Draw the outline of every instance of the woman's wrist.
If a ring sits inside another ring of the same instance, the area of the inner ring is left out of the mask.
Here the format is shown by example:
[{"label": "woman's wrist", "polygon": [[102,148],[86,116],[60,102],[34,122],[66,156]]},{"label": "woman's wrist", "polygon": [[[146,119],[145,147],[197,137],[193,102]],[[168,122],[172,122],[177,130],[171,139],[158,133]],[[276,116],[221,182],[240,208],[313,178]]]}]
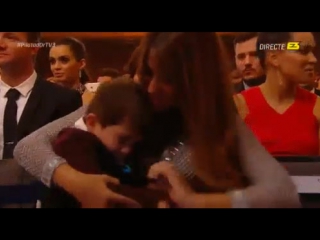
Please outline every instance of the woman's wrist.
[{"label": "woman's wrist", "polygon": [[78,171],[74,169],[69,165],[66,162],[65,164],[61,164],[58,168],[55,169],[52,179],[54,184],[62,188],[66,191],[73,195],[77,195],[79,183],[79,178],[80,178],[85,175],[85,174]]}]

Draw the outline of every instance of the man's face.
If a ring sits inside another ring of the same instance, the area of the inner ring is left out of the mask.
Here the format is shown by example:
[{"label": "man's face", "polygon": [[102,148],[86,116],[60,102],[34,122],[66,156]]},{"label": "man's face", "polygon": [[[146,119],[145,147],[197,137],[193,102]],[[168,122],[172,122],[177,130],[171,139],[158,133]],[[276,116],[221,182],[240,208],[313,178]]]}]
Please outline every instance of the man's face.
[{"label": "man's face", "polygon": [[241,73],[242,77],[244,80],[248,80],[260,77],[264,74],[264,72],[260,64],[259,58],[257,56],[256,46],[257,42],[257,37],[256,37],[241,43],[237,43],[235,46],[235,59],[237,70]]},{"label": "man's face", "polygon": [[27,43],[28,41],[28,36],[27,32],[0,32],[0,67],[4,67],[8,65],[9,64],[13,64],[17,62],[30,61],[32,61],[34,53],[35,55],[37,51],[37,49],[35,48],[28,47],[26,46],[21,44],[23,43]]}]

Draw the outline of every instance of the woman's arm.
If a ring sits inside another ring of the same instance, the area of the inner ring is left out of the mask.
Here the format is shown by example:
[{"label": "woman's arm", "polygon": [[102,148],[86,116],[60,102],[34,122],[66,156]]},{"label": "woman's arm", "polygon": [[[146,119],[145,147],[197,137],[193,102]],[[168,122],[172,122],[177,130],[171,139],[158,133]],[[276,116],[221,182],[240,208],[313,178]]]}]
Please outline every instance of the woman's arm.
[{"label": "woman's arm", "polygon": [[37,178],[42,181],[45,185],[49,187],[51,183],[53,174],[56,168],[67,161],[56,155],[52,149],[51,142],[58,134],[61,130],[67,127],[73,126],[78,119],[82,117],[85,113],[85,107],[82,107],[74,112],[66,116],[48,124],[34,132],[28,136],[22,139],[17,145],[14,151],[14,157],[20,165],[26,169],[29,173]]},{"label": "woman's arm", "polygon": [[266,150],[258,141],[254,135],[240,118],[238,118],[238,132],[240,140],[240,148],[242,156],[241,155],[243,169],[250,182],[250,186],[246,189],[234,191],[229,193],[231,200],[232,206],[236,208],[241,208],[248,207],[253,208],[300,207],[299,195],[298,194],[295,186],[287,172]]},{"label": "woman's arm", "polygon": [[[258,141],[254,135],[238,116],[237,123],[238,132],[240,143],[240,149],[243,171],[249,180],[250,184],[247,188],[232,191],[225,194],[198,194],[193,192],[190,188],[189,184],[185,181],[185,177],[190,178],[194,175],[189,173],[194,171],[190,167],[188,159],[189,157],[188,148],[179,146],[180,151],[175,154],[171,160],[173,164],[169,164],[168,161],[163,161],[152,166],[149,172],[149,177],[157,178],[159,175],[166,176],[171,186],[171,196],[180,207],[195,208],[267,208],[300,207],[299,197],[296,188],[287,172],[265,149]],[[181,173],[184,177],[178,177]]]}]

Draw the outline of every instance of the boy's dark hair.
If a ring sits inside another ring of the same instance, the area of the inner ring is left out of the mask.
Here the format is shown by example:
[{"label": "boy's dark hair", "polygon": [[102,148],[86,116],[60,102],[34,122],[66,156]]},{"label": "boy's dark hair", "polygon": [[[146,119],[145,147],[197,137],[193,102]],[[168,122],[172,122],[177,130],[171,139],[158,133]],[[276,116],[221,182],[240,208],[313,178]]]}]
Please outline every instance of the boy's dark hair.
[{"label": "boy's dark hair", "polygon": [[288,42],[291,38],[291,32],[260,32],[258,33],[257,48],[257,55],[260,61],[261,66],[265,69],[265,65],[266,51],[264,50],[260,50],[259,48],[260,44],[279,44]]},{"label": "boy's dark hair", "polygon": [[258,33],[256,32],[242,32],[244,33],[240,33],[235,37],[234,42],[234,47],[237,44],[245,42],[249,40],[258,36]]},{"label": "boy's dark hair", "polygon": [[152,108],[147,92],[139,85],[133,82],[131,78],[123,76],[111,82],[105,82],[100,85],[94,97],[90,103],[87,110],[87,114],[92,113],[96,115],[102,127],[119,124],[127,120],[131,126],[132,130],[140,134],[144,133],[150,119]]},{"label": "boy's dark hair", "polygon": [[116,69],[112,68],[103,68],[101,71],[99,76],[101,77],[105,77],[105,76],[107,77],[116,78],[121,76],[120,72]]},{"label": "boy's dark hair", "polygon": [[27,32],[27,39],[29,43],[35,43],[40,42],[41,32]]}]

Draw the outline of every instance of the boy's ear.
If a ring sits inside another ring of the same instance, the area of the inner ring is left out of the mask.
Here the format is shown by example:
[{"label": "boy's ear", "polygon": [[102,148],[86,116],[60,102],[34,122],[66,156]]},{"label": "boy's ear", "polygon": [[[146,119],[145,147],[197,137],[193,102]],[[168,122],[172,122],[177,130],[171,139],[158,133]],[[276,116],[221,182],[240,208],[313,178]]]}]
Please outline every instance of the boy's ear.
[{"label": "boy's ear", "polygon": [[89,131],[93,130],[98,122],[97,116],[95,114],[91,113],[88,114],[84,117],[86,125]]}]

